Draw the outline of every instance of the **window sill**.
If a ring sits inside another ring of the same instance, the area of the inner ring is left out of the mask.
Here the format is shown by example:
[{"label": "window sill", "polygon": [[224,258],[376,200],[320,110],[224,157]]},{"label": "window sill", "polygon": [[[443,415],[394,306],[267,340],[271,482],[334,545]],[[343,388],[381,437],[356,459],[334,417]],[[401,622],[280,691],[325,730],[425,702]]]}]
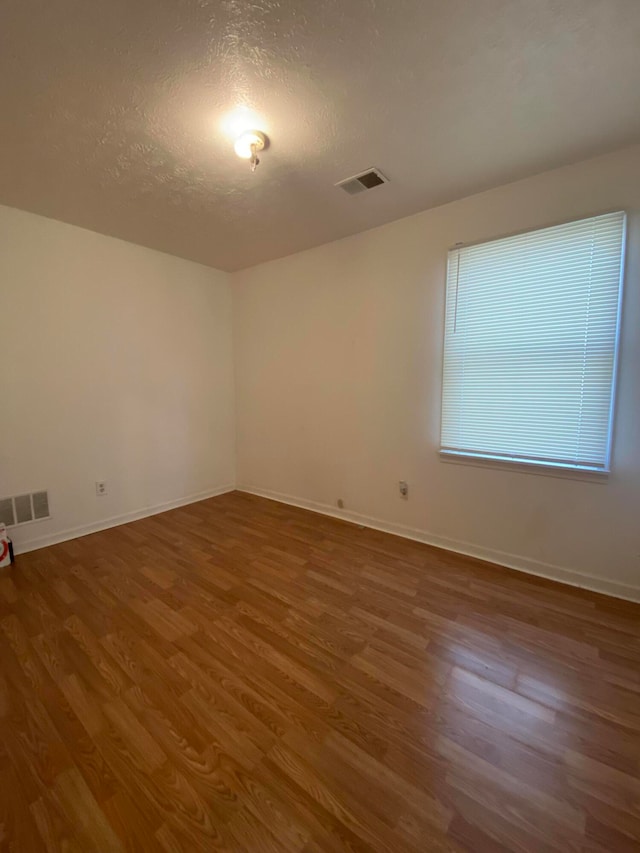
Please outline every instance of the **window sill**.
[{"label": "window sill", "polygon": [[497,458],[491,458],[448,451],[438,450],[438,455],[441,461],[447,464],[461,465],[482,468],[495,468],[520,473],[605,484],[607,483],[611,472],[607,470],[585,469],[555,466],[550,464],[540,463],[530,463]]}]

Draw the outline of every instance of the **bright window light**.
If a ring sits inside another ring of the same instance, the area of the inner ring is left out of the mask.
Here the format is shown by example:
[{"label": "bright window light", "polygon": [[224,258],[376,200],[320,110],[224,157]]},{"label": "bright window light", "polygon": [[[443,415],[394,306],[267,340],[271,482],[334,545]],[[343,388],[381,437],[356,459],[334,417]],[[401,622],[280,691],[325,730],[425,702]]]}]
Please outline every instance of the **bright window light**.
[{"label": "bright window light", "polygon": [[442,454],[500,460],[572,469],[609,471],[626,217],[621,211],[481,244],[452,249],[448,261],[442,402],[441,450]]}]

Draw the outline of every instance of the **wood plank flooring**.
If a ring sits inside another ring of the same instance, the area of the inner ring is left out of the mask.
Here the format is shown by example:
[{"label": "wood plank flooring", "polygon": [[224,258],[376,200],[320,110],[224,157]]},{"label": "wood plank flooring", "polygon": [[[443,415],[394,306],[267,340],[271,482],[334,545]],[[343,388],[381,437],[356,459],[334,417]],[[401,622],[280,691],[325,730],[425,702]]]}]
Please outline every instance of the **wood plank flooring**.
[{"label": "wood plank flooring", "polygon": [[640,607],[537,579],[237,492],[19,557],[16,566],[0,575],[0,849],[30,853],[38,851],[275,851],[317,853],[321,851],[588,851],[640,851]]}]

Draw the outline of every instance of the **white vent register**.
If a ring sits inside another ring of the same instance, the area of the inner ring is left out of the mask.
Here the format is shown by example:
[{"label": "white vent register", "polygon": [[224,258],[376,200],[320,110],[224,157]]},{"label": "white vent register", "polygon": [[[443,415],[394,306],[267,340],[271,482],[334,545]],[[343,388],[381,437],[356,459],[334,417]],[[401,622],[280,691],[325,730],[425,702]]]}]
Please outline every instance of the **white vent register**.
[{"label": "white vent register", "polygon": [[371,168],[363,172],[343,180],[334,185],[350,195],[358,194],[374,188],[388,182],[388,179],[377,168]]},{"label": "white vent register", "polygon": [[38,491],[0,499],[0,523],[4,523],[8,527],[45,519],[50,517],[48,491]]}]

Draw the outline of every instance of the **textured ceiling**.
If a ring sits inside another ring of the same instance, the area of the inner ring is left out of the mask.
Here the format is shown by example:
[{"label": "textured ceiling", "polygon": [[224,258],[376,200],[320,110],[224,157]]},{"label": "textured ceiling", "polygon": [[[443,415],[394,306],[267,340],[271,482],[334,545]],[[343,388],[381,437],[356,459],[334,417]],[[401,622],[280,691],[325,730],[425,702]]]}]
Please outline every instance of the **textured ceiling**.
[{"label": "textured ceiling", "polygon": [[[640,140],[640,2],[636,0],[271,0],[3,0],[0,15],[0,201],[231,271],[344,236],[494,185]],[[256,174],[236,157],[223,125],[223,117],[242,104],[256,111],[272,141]],[[392,180],[389,184],[353,198],[334,187],[334,182],[375,165]]]}]

